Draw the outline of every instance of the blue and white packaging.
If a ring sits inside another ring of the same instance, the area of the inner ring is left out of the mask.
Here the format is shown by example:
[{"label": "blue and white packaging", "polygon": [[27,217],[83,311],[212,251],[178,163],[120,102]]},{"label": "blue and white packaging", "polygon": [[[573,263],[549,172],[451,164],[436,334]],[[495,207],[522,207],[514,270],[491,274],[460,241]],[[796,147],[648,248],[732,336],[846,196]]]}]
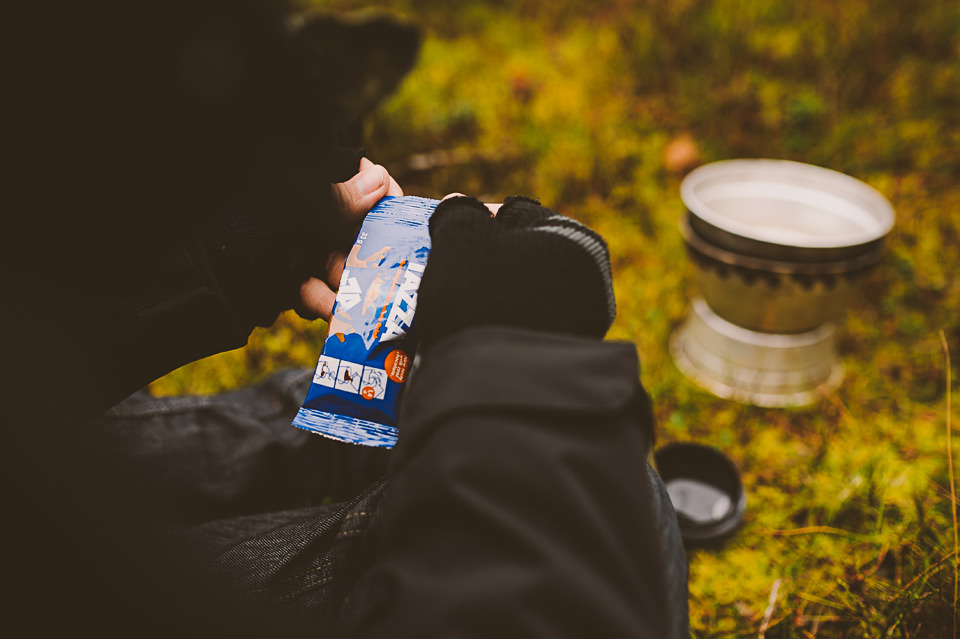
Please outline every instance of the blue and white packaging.
[{"label": "blue and white packaging", "polygon": [[305,400],[293,422],[295,426],[340,441],[375,447],[391,447],[396,443],[399,406],[416,350],[416,337],[413,325],[419,285],[430,252],[429,217],[440,201],[426,198],[406,196],[383,198],[367,215],[356,240],[346,260],[328,331],[313,379]]}]

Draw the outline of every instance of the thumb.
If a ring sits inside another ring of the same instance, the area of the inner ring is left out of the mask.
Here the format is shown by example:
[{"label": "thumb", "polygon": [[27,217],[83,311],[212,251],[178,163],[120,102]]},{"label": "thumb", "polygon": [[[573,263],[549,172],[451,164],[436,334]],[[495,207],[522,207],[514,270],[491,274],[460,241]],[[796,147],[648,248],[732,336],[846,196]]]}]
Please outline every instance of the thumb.
[{"label": "thumb", "polygon": [[360,171],[352,178],[346,182],[332,184],[332,190],[340,210],[348,219],[358,221],[384,196],[390,194],[392,181],[386,169],[379,165],[375,165],[368,160],[364,160],[361,164]]}]

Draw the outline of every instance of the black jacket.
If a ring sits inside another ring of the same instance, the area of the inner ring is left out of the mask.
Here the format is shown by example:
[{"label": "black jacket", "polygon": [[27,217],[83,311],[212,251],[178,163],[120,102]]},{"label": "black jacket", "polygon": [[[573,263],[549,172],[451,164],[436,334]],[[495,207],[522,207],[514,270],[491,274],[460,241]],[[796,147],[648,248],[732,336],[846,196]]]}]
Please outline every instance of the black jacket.
[{"label": "black jacket", "polygon": [[329,250],[353,241],[334,213],[329,183],[350,178],[359,166],[358,137],[351,134],[378,99],[390,92],[416,60],[419,38],[415,29],[381,17],[358,24],[321,16],[297,22],[274,0],[172,0],[154,3],[103,0],[81,3],[53,1],[41,6],[23,2],[8,10],[3,74],[10,111],[4,130],[4,211],[0,272],[5,320],[37,356],[74,371],[85,414],[98,411],[174,367],[211,353],[242,345],[254,325],[267,325],[296,301],[301,281],[308,275],[323,275]]},{"label": "black jacket", "polygon": [[638,380],[638,362],[633,345],[494,327],[467,330],[433,347],[415,374],[403,406],[400,437],[391,463],[375,561],[348,599],[341,626],[347,636],[454,637],[598,637],[663,638],[687,636],[687,569],[675,515],[661,484],[646,462],[653,440],[648,399]]}]

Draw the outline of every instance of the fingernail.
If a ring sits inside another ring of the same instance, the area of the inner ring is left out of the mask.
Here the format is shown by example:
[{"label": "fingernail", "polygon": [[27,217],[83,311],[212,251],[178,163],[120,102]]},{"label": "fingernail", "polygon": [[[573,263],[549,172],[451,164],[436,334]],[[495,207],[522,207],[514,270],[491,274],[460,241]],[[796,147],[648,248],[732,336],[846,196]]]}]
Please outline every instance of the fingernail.
[{"label": "fingernail", "polygon": [[355,185],[362,195],[366,195],[375,191],[384,183],[383,170],[379,165],[375,165],[359,173],[356,179]]}]

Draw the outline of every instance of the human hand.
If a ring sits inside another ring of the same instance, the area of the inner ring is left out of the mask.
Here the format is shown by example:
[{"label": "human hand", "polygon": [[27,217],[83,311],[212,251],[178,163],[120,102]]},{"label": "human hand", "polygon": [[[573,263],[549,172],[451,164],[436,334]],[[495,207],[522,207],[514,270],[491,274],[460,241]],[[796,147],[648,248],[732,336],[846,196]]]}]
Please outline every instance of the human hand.
[{"label": "human hand", "polygon": [[[495,216],[503,204],[499,203],[490,203],[484,202],[484,206]],[[460,192],[455,192],[447,195],[442,198],[441,202],[452,198],[459,197],[468,197]]]},{"label": "human hand", "polygon": [[419,290],[416,322],[424,351],[445,337],[471,327],[496,325],[587,337],[602,338],[615,316],[615,304],[609,256],[604,240],[585,226],[525,198],[507,198],[503,205],[491,207],[471,198],[456,195],[447,198],[438,206],[430,220],[431,252]]},{"label": "human hand", "polygon": [[[403,191],[383,166],[373,164],[370,160],[363,158],[360,163],[359,172],[346,182],[331,185],[338,212],[351,228],[359,229],[366,215],[383,196],[403,196]],[[311,277],[303,281],[300,288],[300,304],[297,310],[298,314],[307,319],[330,319],[346,257],[345,250],[335,250],[329,256],[326,262],[326,274],[324,278]]]}]

